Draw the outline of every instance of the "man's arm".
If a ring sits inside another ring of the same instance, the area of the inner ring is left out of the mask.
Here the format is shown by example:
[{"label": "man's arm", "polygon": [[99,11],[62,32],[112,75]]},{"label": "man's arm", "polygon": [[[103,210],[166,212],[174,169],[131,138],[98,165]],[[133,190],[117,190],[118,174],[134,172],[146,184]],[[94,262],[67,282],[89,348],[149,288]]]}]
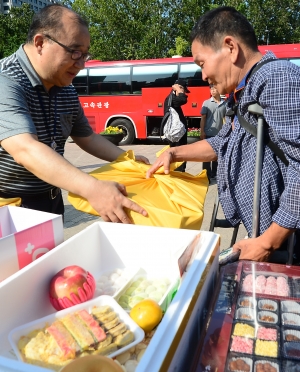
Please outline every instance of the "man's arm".
[{"label": "man's arm", "polygon": [[[72,138],[77,145],[85,151],[92,155],[96,157],[110,162],[116,160],[118,156],[125,152],[123,150],[116,146],[99,134],[94,133],[87,137],[77,137],[73,136]],[[146,164],[150,164],[149,160],[145,157],[141,155],[135,154],[136,161],[141,161]]]},{"label": "man's arm", "polygon": [[164,167],[164,173],[169,175],[170,168],[170,164],[178,161],[185,161],[206,162],[216,160],[217,156],[212,147],[206,140],[202,141],[199,141],[189,145],[174,147],[170,148],[163,152],[148,171],[146,177],[148,178],[152,176],[160,167]]},{"label": "man's arm", "polygon": [[100,181],[76,168],[49,147],[38,141],[36,136],[26,133],[13,136],[1,141],[1,145],[14,159],[17,163],[22,165],[29,171],[39,178],[52,185],[62,188],[78,195],[88,200],[92,206],[102,217],[106,221],[131,223],[123,208],[127,208],[146,216],[147,212],[135,203],[129,200],[126,196],[126,190],[124,186],[115,182]]},{"label": "man's arm", "polygon": [[96,157],[110,162],[116,160],[118,156],[125,152],[123,150],[116,146],[99,134],[94,133],[87,137],[76,137],[72,136],[72,138],[77,145],[82,149],[88,153]]}]

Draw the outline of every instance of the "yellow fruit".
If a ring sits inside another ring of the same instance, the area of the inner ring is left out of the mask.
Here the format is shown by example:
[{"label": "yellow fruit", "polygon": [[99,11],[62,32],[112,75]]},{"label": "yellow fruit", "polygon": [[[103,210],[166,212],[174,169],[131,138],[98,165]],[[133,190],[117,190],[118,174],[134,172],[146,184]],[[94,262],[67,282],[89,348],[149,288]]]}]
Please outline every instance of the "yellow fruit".
[{"label": "yellow fruit", "polygon": [[131,318],[146,332],[150,332],[153,328],[157,326],[161,320],[163,315],[162,311],[159,305],[155,301],[150,299],[146,299],[139,302],[131,309],[130,314]]}]

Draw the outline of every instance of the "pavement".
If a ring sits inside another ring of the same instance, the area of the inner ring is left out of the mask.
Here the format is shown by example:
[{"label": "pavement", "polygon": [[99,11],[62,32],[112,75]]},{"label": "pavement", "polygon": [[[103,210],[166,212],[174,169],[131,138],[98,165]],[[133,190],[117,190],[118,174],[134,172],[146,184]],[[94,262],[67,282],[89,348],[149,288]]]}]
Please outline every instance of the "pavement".
[{"label": "pavement", "polygon": [[[67,197],[68,193],[64,190],[62,191],[65,206],[64,229],[64,238],[66,240],[78,233],[93,223],[101,220],[101,218],[78,211],[68,202]],[[87,173],[100,167],[107,163],[81,150],[75,143],[68,141],[65,148],[65,157],[68,161],[81,170]],[[156,158],[156,153],[162,149],[165,145],[158,140],[153,139],[138,142],[129,146],[121,146],[125,151],[132,150],[137,154],[146,156],[152,164]],[[204,208],[204,217],[201,230],[209,231],[214,205],[216,199],[217,191],[216,181],[212,181],[207,193]],[[221,250],[230,247],[233,230],[232,228],[215,228],[213,232],[220,234],[221,240]],[[199,174],[202,170],[202,163],[194,162],[187,162],[186,172],[195,175]],[[243,225],[240,225],[237,237],[237,240],[243,239],[247,234]],[[217,219],[225,218],[220,205],[218,210]]]}]

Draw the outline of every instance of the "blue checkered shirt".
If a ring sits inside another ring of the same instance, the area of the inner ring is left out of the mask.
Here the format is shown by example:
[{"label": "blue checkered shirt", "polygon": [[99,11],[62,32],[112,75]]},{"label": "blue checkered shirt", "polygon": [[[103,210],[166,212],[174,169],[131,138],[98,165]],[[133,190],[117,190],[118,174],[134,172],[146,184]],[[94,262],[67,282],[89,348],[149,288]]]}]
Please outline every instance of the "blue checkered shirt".
[{"label": "blue checkered shirt", "polygon": [[[269,126],[268,131],[271,140],[277,144],[283,151],[289,163],[288,168],[279,160],[269,148],[265,145],[261,185],[260,218],[259,234],[263,233],[270,225],[272,221],[283,227],[292,229],[300,227],[300,68],[294,64],[285,60],[278,60],[272,52],[268,52],[260,62],[270,58],[275,60],[264,65],[251,77],[247,83],[240,101],[239,108],[242,115],[251,125],[257,126],[257,118],[247,112],[248,106],[256,102],[260,104],[263,109],[265,119]],[[257,139],[240,126],[237,117],[234,118],[234,127],[232,131],[231,120],[228,116],[226,122],[218,135],[208,140],[218,156],[218,186],[219,198],[226,218],[234,225],[242,221],[249,235],[251,236],[252,228],[253,196]],[[233,96],[231,95],[227,102],[228,110],[233,104]]]}]

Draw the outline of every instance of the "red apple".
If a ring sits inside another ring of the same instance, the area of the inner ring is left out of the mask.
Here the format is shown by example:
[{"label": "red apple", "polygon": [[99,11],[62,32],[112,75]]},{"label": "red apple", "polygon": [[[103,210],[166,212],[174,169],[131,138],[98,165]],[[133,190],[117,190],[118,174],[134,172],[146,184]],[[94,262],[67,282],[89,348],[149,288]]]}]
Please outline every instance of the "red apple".
[{"label": "red apple", "polygon": [[93,298],[96,286],[95,280],[93,276],[88,272],[82,268],[76,265],[72,265],[65,268],[61,270],[51,279],[49,291],[50,302],[56,310],[60,310],[66,308],[76,305],[76,304],[84,302]]}]

